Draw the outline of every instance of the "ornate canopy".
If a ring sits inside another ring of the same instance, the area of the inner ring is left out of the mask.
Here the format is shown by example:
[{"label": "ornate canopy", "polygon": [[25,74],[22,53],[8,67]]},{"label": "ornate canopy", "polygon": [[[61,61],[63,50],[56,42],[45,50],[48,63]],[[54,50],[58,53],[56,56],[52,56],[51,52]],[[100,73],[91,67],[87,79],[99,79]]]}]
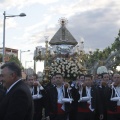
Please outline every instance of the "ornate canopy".
[{"label": "ornate canopy", "polygon": [[61,25],[61,26],[54,36],[52,38],[49,43],[51,46],[54,45],[71,45],[76,46],[78,43],[72,35],[68,30],[65,25],[66,24],[66,20],[65,19],[61,19],[60,23]]}]

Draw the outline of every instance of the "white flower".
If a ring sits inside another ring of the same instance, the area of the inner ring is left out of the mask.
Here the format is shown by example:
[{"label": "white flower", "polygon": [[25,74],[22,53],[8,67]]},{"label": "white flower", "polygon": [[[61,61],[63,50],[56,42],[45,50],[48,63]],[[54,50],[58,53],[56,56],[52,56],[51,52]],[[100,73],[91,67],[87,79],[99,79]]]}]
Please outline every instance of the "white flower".
[{"label": "white flower", "polygon": [[68,77],[70,77],[69,73],[67,76]]},{"label": "white flower", "polygon": [[63,72],[60,74],[64,74],[64,72]]},{"label": "white flower", "polygon": [[70,71],[71,70],[67,70],[68,74]]},{"label": "white flower", "polygon": [[50,73],[54,74],[54,72],[52,72]]},{"label": "white flower", "polygon": [[72,67],[71,70],[74,70],[74,67]]},{"label": "white flower", "polygon": [[77,69],[73,70],[76,72],[77,72]]},{"label": "white flower", "polygon": [[76,77],[79,72],[80,74],[80,67],[78,67],[82,65],[79,63],[78,62],[76,59],[75,61],[63,59],[59,59],[59,60],[53,62],[50,72],[50,74],[54,74],[55,72],[60,73],[62,73],[64,77],[69,78]]},{"label": "white flower", "polygon": [[59,69],[58,72],[61,73],[61,69]]},{"label": "white flower", "polygon": [[57,66],[60,68],[61,66],[62,65]]},{"label": "white flower", "polygon": [[63,70],[66,68],[62,67],[62,71]]},{"label": "white flower", "polygon": [[77,66],[74,68],[77,69]]},{"label": "white flower", "polygon": [[76,77],[76,74],[72,75],[75,77]]},{"label": "white flower", "polygon": [[68,65],[68,68],[70,68],[70,65]]},{"label": "white flower", "polygon": [[57,65],[56,61],[54,64]]},{"label": "white flower", "polygon": [[56,73],[59,73],[59,71],[56,71]]}]

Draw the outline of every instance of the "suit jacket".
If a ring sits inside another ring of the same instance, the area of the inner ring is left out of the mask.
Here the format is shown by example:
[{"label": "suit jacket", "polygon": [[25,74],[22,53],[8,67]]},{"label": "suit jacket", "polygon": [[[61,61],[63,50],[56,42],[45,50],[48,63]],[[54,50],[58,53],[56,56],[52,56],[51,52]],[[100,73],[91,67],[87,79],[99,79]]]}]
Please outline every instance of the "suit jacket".
[{"label": "suit jacket", "polygon": [[106,113],[107,109],[107,99],[109,87],[107,86],[103,86],[99,87],[98,85],[97,89],[98,91],[98,93],[97,97],[98,95],[97,104],[97,108],[99,112],[99,114],[101,114]]},{"label": "suit jacket", "polygon": [[3,86],[3,84],[0,84],[0,103],[3,98],[6,91],[6,90]]},{"label": "suit jacket", "polygon": [[32,120],[33,116],[33,102],[31,94],[29,89],[25,83],[21,80],[22,81],[17,82],[11,89],[4,97],[0,104],[0,120]]},{"label": "suit jacket", "polygon": [[[106,106],[107,108],[105,109],[112,111],[112,112],[116,112],[117,110],[117,101],[113,101],[109,100],[111,99],[112,92],[112,89],[108,87],[108,88],[105,89],[106,97],[106,104],[107,102]],[[115,91],[113,89],[113,96],[112,97],[115,96]]]},{"label": "suit jacket", "polygon": [[[38,113],[38,111],[40,115],[40,112],[39,111],[41,111],[41,114],[42,116],[42,110],[44,106],[44,98],[46,94],[46,90],[45,89],[41,90],[39,88],[39,94],[43,95],[42,96],[42,98],[38,99],[33,99],[34,103],[34,109],[35,113]],[[34,86],[34,94],[37,94],[37,86]],[[33,96],[33,93],[32,94]]]},{"label": "suit jacket", "polygon": [[[97,90],[95,86],[92,86],[91,88],[91,92],[90,90],[91,94],[90,92],[92,98],[91,99],[91,104],[92,108],[96,110],[96,106],[97,94]],[[78,105],[79,107],[83,108],[87,108],[87,102],[79,102]],[[86,89],[84,87],[83,90],[82,97],[88,96],[86,94]],[[76,98],[81,98],[80,97],[80,95],[78,94],[79,97]],[[79,100],[80,99],[78,99],[78,100]]]},{"label": "suit jacket", "polygon": [[5,93],[5,89],[4,88],[0,88],[0,103],[3,98]]}]

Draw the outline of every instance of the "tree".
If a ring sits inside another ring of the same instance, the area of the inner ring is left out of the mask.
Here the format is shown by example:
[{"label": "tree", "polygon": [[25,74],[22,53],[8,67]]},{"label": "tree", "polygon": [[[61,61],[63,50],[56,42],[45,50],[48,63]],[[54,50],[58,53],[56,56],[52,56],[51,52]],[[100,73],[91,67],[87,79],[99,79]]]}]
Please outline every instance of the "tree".
[{"label": "tree", "polygon": [[18,57],[14,56],[15,55],[11,55],[10,54],[9,59],[10,57],[9,62],[14,62],[18,64],[20,66],[22,66],[20,61],[19,61]]},{"label": "tree", "polygon": [[[19,58],[13,55],[7,55],[5,56],[9,56],[9,61],[7,62],[14,62],[18,64],[22,69],[24,69],[19,59],[17,59]],[[2,54],[0,54],[0,62],[2,62]]]},{"label": "tree", "polygon": [[109,69],[113,71],[115,71],[117,66],[119,66],[120,64],[120,29],[117,38],[116,36],[114,43],[109,46],[102,51],[101,51],[98,49],[97,49],[91,54],[87,56],[89,56],[85,62],[87,62],[84,64],[88,65],[85,67],[87,68],[89,73],[95,74],[97,69],[101,64],[107,67],[107,69]]},{"label": "tree", "polygon": [[2,54],[0,54],[0,62],[2,62]]}]

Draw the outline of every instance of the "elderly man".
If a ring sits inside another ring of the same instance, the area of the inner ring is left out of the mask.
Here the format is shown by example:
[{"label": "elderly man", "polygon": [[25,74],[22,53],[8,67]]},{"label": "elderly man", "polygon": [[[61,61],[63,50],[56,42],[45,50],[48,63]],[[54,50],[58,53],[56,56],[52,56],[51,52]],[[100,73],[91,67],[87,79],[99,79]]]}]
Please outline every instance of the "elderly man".
[{"label": "elderly man", "polygon": [[6,63],[2,66],[1,67],[2,71],[1,71],[3,86],[7,89],[6,94],[3,99],[1,103],[0,104],[0,120],[32,120],[33,116],[33,102],[31,94],[29,89],[25,83],[21,80],[21,70],[19,66],[15,63],[13,62],[10,62]]},{"label": "elderly man", "polygon": [[0,72],[0,102],[2,100],[6,90],[3,88],[2,80],[1,69]]}]

